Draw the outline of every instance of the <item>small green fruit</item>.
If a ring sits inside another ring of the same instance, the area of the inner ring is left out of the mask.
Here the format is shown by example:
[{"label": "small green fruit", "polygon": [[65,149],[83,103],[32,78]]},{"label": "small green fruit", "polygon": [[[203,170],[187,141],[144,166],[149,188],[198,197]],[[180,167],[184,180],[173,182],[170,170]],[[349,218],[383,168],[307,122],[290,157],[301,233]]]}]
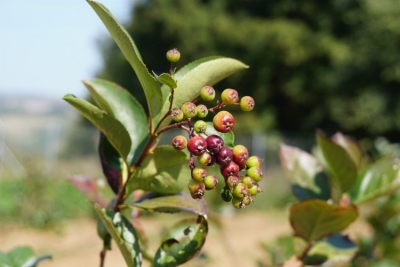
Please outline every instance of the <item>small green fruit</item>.
[{"label": "small green fruit", "polygon": [[201,118],[205,118],[208,114],[208,110],[206,106],[201,104],[196,107],[197,117]]},{"label": "small green fruit", "polygon": [[173,63],[178,62],[180,58],[180,52],[175,48],[170,50],[166,53],[166,56],[167,60]]},{"label": "small green fruit", "polygon": [[206,190],[211,190],[215,188],[217,186],[218,182],[218,178],[214,175],[209,175],[204,178],[204,182]]},{"label": "small green fruit", "polygon": [[179,122],[183,120],[184,116],[182,110],[178,108],[176,108],[172,110],[170,116],[171,114],[172,119],[177,122]]},{"label": "small green fruit", "polygon": [[246,185],[242,183],[238,183],[233,189],[232,194],[235,198],[238,198],[243,199],[244,196],[248,195],[248,189]]},{"label": "small green fruit", "polygon": [[248,168],[255,167],[260,167],[262,163],[262,160],[257,156],[252,156],[248,158],[246,164]]},{"label": "small green fruit", "polygon": [[232,205],[237,209],[241,209],[245,207],[245,204],[244,204],[242,199],[234,197],[232,200]]},{"label": "small green fruit", "polygon": [[207,175],[207,170],[204,169],[200,167],[195,167],[192,171],[192,178],[197,181],[200,182],[202,182]]},{"label": "small green fruit", "polygon": [[182,105],[181,109],[183,113],[184,117],[188,118],[192,118],[196,116],[197,112],[196,109],[196,105],[194,103],[190,102],[187,102]]},{"label": "small green fruit", "polygon": [[261,168],[256,166],[252,167],[247,170],[247,176],[250,176],[256,182],[258,182],[262,180],[263,176],[263,172]]},{"label": "small green fruit", "polygon": [[240,103],[240,108],[244,111],[250,111],[254,109],[255,103],[254,99],[252,97],[248,96],[245,96],[241,98]]},{"label": "small green fruit", "polygon": [[227,88],[229,89],[225,89],[221,94],[221,99],[222,103],[227,104],[227,105],[237,103],[239,99],[239,96],[237,91],[233,89]]},{"label": "small green fruit", "polygon": [[197,133],[205,133],[207,128],[207,124],[206,122],[202,120],[199,120],[195,122],[194,127],[194,131]]},{"label": "small green fruit", "polygon": [[215,91],[213,87],[209,86],[204,86],[200,91],[200,96],[202,100],[207,101],[212,101],[215,97]]}]

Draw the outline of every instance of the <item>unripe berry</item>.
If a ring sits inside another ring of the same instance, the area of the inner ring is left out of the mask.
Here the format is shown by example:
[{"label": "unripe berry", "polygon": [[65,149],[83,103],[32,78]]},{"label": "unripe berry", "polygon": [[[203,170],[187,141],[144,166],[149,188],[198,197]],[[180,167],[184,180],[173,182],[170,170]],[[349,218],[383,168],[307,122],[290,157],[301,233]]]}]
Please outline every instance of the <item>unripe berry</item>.
[{"label": "unripe berry", "polygon": [[245,205],[242,200],[243,199],[235,198],[235,196],[232,200],[232,205],[237,209],[241,209],[245,207]]},{"label": "unripe berry", "polygon": [[222,174],[224,178],[228,178],[230,176],[237,176],[239,172],[239,166],[234,162],[232,161],[228,163],[229,164],[225,166],[221,166],[221,174]]},{"label": "unripe berry", "polygon": [[187,102],[182,105],[181,109],[183,113],[184,117],[188,118],[192,118],[196,116],[197,112],[196,109],[196,105],[194,103],[190,102]]},{"label": "unripe berry", "polygon": [[198,162],[202,165],[205,166],[212,166],[215,162],[215,157],[208,152],[206,152],[201,155],[197,157]]},{"label": "unripe berry", "polygon": [[197,199],[201,199],[204,194],[205,188],[205,187],[204,183],[196,181],[192,179],[189,181],[188,188],[191,194],[192,198]]},{"label": "unripe berry", "polygon": [[216,155],[216,163],[222,166],[226,166],[227,165],[231,162],[233,157],[232,154],[232,150],[229,148],[225,146],[223,146]]},{"label": "unripe berry", "polygon": [[239,165],[240,169],[243,169],[245,166],[249,155],[248,151],[246,147],[242,145],[237,145],[233,147],[232,151],[233,157],[233,161],[234,161]]},{"label": "unripe berry", "polygon": [[231,201],[233,197],[228,187],[226,186],[222,189],[221,190],[221,197],[225,202],[229,202]]},{"label": "unripe berry", "polygon": [[199,120],[195,122],[194,127],[194,131],[197,133],[205,133],[207,128],[207,124],[206,122],[202,120]]},{"label": "unripe berry", "polygon": [[215,91],[213,87],[209,86],[204,86],[200,91],[200,96],[202,100],[207,101],[212,101],[215,97]]},{"label": "unripe berry", "polygon": [[229,176],[226,180],[226,185],[230,187],[231,188],[235,187],[240,181],[238,177],[236,176]]},{"label": "unripe berry", "polygon": [[248,187],[248,191],[249,195],[254,196],[255,196],[260,192],[261,192],[260,188],[259,188],[258,184],[254,184],[253,187],[249,188]]},{"label": "unripe berry", "polygon": [[262,163],[262,160],[257,156],[253,156],[249,157],[246,163],[247,167],[251,168],[252,167],[260,167]]},{"label": "unripe berry", "polygon": [[207,175],[207,170],[204,169],[200,167],[196,167],[192,170],[191,174],[192,178],[197,181],[200,182],[202,182]]},{"label": "unripe berry", "polygon": [[227,111],[220,111],[214,116],[213,121],[213,125],[216,130],[223,133],[226,133],[232,130],[234,126],[234,122],[235,122],[233,115]]},{"label": "unripe berry", "polygon": [[205,139],[201,136],[199,135],[195,135],[197,136],[193,136],[188,142],[188,146],[187,147],[190,153],[191,153],[196,156],[199,156],[206,152],[207,147],[207,143]]},{"label": "unripe berry", "polygon": [[215,188],[217,186],[218,182],[218,178],[214,175],[209,175],[204,178],[204,182],[206,190],[211,190]]},{"label": "unripe berry", "polygon": [[215,154],[219,152],[220,150],[224,145],[224,141],[220,136],[216,135],[211,135],[206,138],[207,143],[207,147],[210,152]]},{"label": "unripe berry", "polygon": [[185,136],[181,135],[177,135],[179,136],[174,137],[172,141],[172,146],[177,150],[182,150],[187,147],[188,142]]},{"label": "unripe berry", "polygon": [[256,166],[252,167],[247,170],[247,176],[250,176],[256,182],[258,182],[262,180],[263,176],[263,172],[261,168]]},{"label": "unripe berry", "polygon": [[229,89],[225,89],[221,94],[221,99],[222,103],[227,104],[233,104],[237,102],[238,102],[239,98],[238,92],[236,90],[228,88]]},{"label": "unripe berry", "polygon": [[255,181],[250,177],[249,176],[245,176],[242,180],[242,184],[243,182],[249,189],[251,188],[255,185]]},{"label": "unripe berry", "polygon": [[180,56],[180,52],[175,48],[173,49],[172,49],[168,51],[167,50],[166,56],[167,60],[173,63],[177,62],[178,60],[179,62]]},{"label": "unripe berry", "polygon": [[196,107],[197,117],[201,118],[205,118],[208,114],[208,109],[205,105],[201,104]]},{"label": "unripe berry", "polygon": [[240,103],[240,108],[244,111],[250,111],[254,109],[255,103],[254,99],[252,97],[248,96],[245,96],[241,98]]},{"label": "unripe berry", "polygon": [[244,197],[244,196],[248,195],[248,189],[246,185],[242,183],[239,183],[234,187],[232,191],[232,195],[237,198],[243,199]]},{"label": "unripe berry", "polygon": [[178,108],[176,108],[172,110],[170,116],[171,114],[172,119],[177,122],[182,121],[184,117],[182,110]]},{"label": "unripe berry", "polygon": [[248,205],[252,203],[253,201],[251,196],[250,195],[246,195],[242,200],[242,201],[244,205]]}]

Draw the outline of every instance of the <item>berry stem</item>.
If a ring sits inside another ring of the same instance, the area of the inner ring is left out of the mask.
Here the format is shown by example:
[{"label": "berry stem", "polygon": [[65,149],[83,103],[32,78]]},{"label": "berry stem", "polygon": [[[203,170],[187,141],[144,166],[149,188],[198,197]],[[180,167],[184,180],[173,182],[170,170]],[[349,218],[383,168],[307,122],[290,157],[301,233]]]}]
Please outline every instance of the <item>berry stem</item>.
[{"label": "berry stem", "polygon": [[301,256],[298,257],[300,261],[301,260],[302,261],[307,257],[308,253],[311,249],[315,242],[312,242],[308,243],[307,247],[306,247],[301,255]]},{"label": "berry stem", "polygon": [[100,267],[104,267],[105,258],[106,254],[106,250],[104,248],[100,253]]},{"label": "berry stem", "polygon": [[213,107],[208,109],[209,111],[215,113],[215,110],[219,109],[225,106],[225,104],[221,102],[222,103],[220,103]]},{"label": "berry stem", "polygon": [[161,119],[158,123],[154,130],[154,133],[156,133],[159,128],[161,124],[171,113],[174,97],[174,89],[172,88],[170,88],[170,104],[168,110]]},{"label": "berry stem", "polygon": [[180,128],[185,125],[190,125],[190,119],[187,119],[187,120],[173,124],[166,126],[158,131],[158,132],[155,133],[155,136],[157,136],[162,133],[171,129],[178,128]]}]

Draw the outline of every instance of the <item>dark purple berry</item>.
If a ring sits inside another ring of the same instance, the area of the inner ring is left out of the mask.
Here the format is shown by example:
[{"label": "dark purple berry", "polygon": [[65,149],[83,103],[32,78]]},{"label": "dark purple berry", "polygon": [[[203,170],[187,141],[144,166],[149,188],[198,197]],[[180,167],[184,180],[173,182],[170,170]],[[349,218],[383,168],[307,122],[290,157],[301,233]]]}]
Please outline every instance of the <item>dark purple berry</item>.
[{"label": "dark purple berry", "polygon": [[210,152],[215,154],[219,152],[220,150],[224,145],[224,141],[220,136],[216,135],[211,135],[206,138],[207,144],[207,148]]},{"label": "dark purple berry", "polygon": [[201,136],[199,135],[195,135],[197,136],[194,136],[189,140],[187,148],[188,148],[189,152],[196,156],[199,156],[206,152],[207,147],[207,143],[205,139]]},{"label": "dark purple berry", "polygon": [[232,151],[231,149],[225,146],[223,146],[216,155],[216,163],[222,166],[226,166],[227,165],[231,162],[233,158]]}]

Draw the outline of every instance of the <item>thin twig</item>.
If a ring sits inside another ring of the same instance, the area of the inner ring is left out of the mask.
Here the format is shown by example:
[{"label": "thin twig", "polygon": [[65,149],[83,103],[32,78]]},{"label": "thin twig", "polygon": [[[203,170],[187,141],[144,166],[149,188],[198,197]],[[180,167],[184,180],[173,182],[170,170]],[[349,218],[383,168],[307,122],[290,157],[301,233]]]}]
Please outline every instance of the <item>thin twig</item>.
[{"label": "thin twig", "polygon": [[100,253],[100,267],[104,267],[106,252],[106,251],[104,248]]}]

